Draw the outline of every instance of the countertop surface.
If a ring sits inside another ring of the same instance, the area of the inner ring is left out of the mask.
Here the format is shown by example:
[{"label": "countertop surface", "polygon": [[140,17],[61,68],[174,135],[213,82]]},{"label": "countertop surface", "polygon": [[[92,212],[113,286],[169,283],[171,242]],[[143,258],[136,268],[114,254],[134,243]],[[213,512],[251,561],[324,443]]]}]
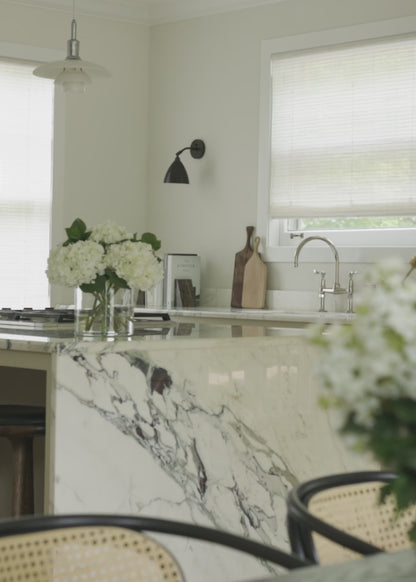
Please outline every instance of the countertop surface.
[{"label": "countertop surface", "polygon": [[414,582],[416,569],[416,552],[413,548],[400,552],[391,554],[387,553],[379,554],[350,562],[325,566],[321,567],[315,566],[297,569],[288,574],[277,577],[265,578],[254,580],[251,582]]},{"label": "countertop surface", "polygon": [[288,326],[275,324],[265,325],[204,322],[178,321],[171,320],[167,322],[143,322],[135,324],[135,331],[133,336],[129,337],[120,336],[115,338],[75,337],[73,327],[64,326],[45,330],[0,328],[0,349],[5,350],[44,352],[48,353],[59,351],[81,342],[85,351],[95,351],[99,349],[125,349],[134,344],[142,349],[170,347],[177,346],[188,347],[203,342],[208,346],[221,342],[225,343],[237,341],[256,341],[279,337],[291,337],[303,335],[306,327],[293,325]]},{"label": "countertop surface", "polygon": [[[135,334],[131,337],[103,338],[80,338],[74,336],[74,328],[72,324],[58,324],[42,329],[33,329],[21,327],[0,327],[0,349],[26,351],[55,352],[75,343],[83,342],[85,349],[96,351],[94,345],[113,344],[123,342],[141,342],[147,346],[151,341],[153,346],[166,344],[180,341],[183,346],[187,340],[194,343],[204,341],[210,346],[213,342],[239,340],[253,341],[261,338],[302,336],[309,325],[320,323],[347,323],[355,314],[304,311],[294,312],[279,310],[257,310],[226,308],[209,308],[161,309],[137,308],[136,312],[144,318],[135,322]],[[153,317],[155,313],[162,314],[169,313],[170,321],[163,321]],[[147,314],[150,320],[145,320]]]},{"label": "countertop surface", "polygon": [[184,308],[162,309],[138,308],[137,310],[151,313],[159,311],[165,313],[169,313],[172,319],[179,318],[227,319],[226,320],[232,319],[238,321],[244,320],[251,321],[278,322],[319,323],[325,323],[348,322],[355,317],[355,313],[335,312],[327,311],[323,312],[307,310],[263,309],[249,309],[225,307],[197,307],[193,308]]}]

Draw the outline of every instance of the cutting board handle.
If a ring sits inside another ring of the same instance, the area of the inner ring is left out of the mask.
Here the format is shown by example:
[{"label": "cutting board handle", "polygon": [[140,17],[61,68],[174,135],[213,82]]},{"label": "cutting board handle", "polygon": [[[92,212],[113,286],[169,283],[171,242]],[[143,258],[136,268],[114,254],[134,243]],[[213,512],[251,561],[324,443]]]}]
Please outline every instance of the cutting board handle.
[{"label": "cutting board handle", "polygon": [[246,226],[247,239],[245,247],[240,251],[235,254],[233,281],[232,288],[231,307],[237,308],[241,308],[242,293],[245,265],[254,252],[251,245],[251,240],[254,230],[254,226]]},{"label": "cutting board handle", "polygon": [[245,244],[244,250],[252,250],[251,245],[251,238],[253,234],[254,230],[254,227],[252,226],[247,226],[246,229],[247,234],[247,238],[246,245]]},{"label": "cutting board handle", "polygon": [[242,308],[259,309],[263,309],[265,305],[267,274],[267,269],[266,265],[262,260],[258,252],[260,237],[256,236],[254,240],[254,247],[252,256],[247,262],[244,275],[242,297]]}]

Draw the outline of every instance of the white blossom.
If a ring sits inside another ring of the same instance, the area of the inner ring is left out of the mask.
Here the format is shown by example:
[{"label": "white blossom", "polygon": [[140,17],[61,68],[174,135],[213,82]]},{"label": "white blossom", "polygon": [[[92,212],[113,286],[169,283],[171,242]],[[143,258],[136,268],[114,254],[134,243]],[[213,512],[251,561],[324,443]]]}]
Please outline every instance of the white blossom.
[{"label": "white blossom", "polygon": [[90,240],[97,242],[106,244],[117,243],[124,240],[132,238],[132,234],[128,232],[126,228],[118,225],[112,221],[109,220],[104,223],[95,226],[90,229],[91,233]]},{"label": "white blossom", "polygon": [[93,282],[97,275],[102,275],[105,269],[104,256],[104,250],[103,246],[93,241],[87,240],[78,242],[65,246],[62,244],[52,250],[49,256],[47,274],[50,282],[65,286],[74,287],[84,284]]},{"label": "white blossom", "polygon": [[[325,336],[321,336],[318,343],[324,346],[317,367],[318,380],[325,386],[326,395],[332,403],[339,406],[344,416],[344,421],[353,412],[356,422],[365,426],[371,426],[373,416],[379,412],[382,401],[386,399],[407,398],[416,399],[416,284],[409,279],[404,283],[401,263],[385,261],[375,265],[367,274],[366,279],[372,286],[365,288],[358,301],[356,318],[346,325],[334,326],[333,330]],[[313,330],[312,335],[316,341],[320,332]]]},{"label": "white blossom", "polygon": [[[68,240],[51,251],[48,260],[48,268],[46,272],[50,282],[66,286],[74,287],[90,284],[88,292],[97,294],[102,293],[103,280],[97,278],[103,276],[107,287],[117,290],[126,286],[135,289],[148,290],[159,282],[163,277],[163,264],[150,244],[139,241],[123,227],[109,220],[88,230],[84,222],[80,219],[76,219],[67,231]],[[157,240],[153,234],[150,238]]]},{"label": "white blossom", "polygon": [[125,280],[130,288],[147,290],[151,288],[163,278],[163,267],[161,262],[156,258],[151,245],[142,242],[127,241],[117,244],[111,245],[106,254],[106,266],[114,270],[117,276]]}]

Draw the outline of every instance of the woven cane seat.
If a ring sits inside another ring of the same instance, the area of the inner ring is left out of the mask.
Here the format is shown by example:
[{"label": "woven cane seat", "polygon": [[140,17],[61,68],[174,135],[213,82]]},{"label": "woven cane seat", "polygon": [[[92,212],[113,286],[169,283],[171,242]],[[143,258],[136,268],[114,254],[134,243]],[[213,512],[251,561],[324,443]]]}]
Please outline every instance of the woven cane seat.
[{"label": "woven cane seat", "polygon": [[92,527],[75,527],[2,537],[0,541],[0,581],[5,582],[123,582],[129,581],[146,582],[183,582],[183,576],[177,563],[170,553],[158,542],[140,533],[117,527]]},{"label": "woven cane seat", "polygon": [[[385,484],[376,482],[363,483],[336,487],[317,493],[310,499],[308,506],[309,512],[326,523],[382,549],[387,552],[395,552],[412,547],[407,532],[416,518],[415,507],[396,517],[394,510],[394,503],[392,498],[388,498],[384,504],[378,504],[380,488]],[[335,543],[313,531],[312,536],[321,564],[341,562],[362,557],[361,555]]]}]

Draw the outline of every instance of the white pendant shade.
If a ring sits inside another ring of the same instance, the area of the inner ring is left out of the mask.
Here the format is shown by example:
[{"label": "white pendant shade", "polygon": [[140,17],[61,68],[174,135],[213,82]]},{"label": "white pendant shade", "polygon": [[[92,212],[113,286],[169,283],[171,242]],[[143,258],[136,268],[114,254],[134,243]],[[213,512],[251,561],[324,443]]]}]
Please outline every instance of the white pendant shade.
[{"label": "white pendant shade", "polygon": [[32,73],[36,76],[55,80],[55,84],[62,86],[65,91],[74,91],[76,92],[85,91],[86,86],[91,83],[91,79],[101,77],[109,77],[110,75],[104,67],[81,59],[79,55],[79,42],[76,38],[76,22],[73,18],[71,26],[71,39],[67,41],[68,51],[68,55],[65,60],[42,64],[35,69]]},{"label": "white pendant shade", "polygon": [[91,78],[104,77],[110,77],[109,73],[101,66],[81,59],[67,59],[62,61],[57,61],[41,65],[34,70],[33,74],[39,77],[55,79],[55,84],[62,86],[65,91],[85,91],[87,85],[91,84]]},{"label": "white pendant shade", "polygon": [[33,72],[35,76],[52,79],[56,80],[59,75],[65,73],[69,74],[74,73],[74,74],[83,73],[92,78],[97,77],[109,77],[110,75],[106,69],[99,65],[84,60],[80,59],[67,59],[60,61],[56,61],[38,66]]},{"label": "white pendant shade", "polygon": [[65,91],[81,92],[85,90],[87,85],[91,83],[90,77],[81,69],[70,67],[66,68],[56,77],[55,82],[56,85],[61,85]]}]

